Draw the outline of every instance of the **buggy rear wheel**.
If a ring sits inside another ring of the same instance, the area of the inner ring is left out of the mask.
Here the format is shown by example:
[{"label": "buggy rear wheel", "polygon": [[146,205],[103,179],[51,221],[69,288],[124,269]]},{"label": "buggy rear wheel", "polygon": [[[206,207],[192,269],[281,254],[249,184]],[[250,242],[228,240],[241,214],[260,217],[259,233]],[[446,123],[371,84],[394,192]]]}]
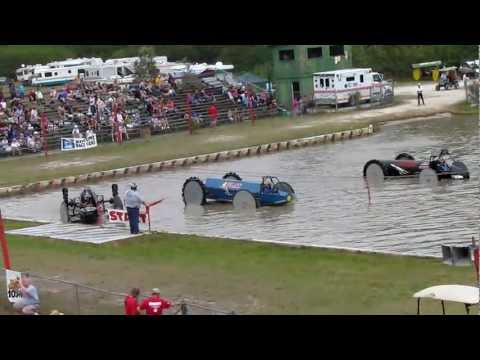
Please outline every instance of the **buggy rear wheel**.
[{"label": "buggy rear wheel", "polygon": [[229,172],[225,174],[222,179],[227,180],[235,180],[242,181],[242,179],[237,173],[233,172]]},{"label": "buggy rear wheel", "polygon": [[371,160],[364,166],[363,175],[367,182],[369,184],[373,186],[381,186],[383,183],[387,174],[383,165],[377,160]]},{"label": "buggy rear wheel", "polygon": [[185,205],[204,205],[206,202],[206,191],[204,185],[201,180],[196,177],[192,177],[187,179],[184,184],[182,190],[182,198]]},{"label": "buggy rear wheel", "polygon": [[60,219],[63,224],[71,223],[70,222],[69,216],[68,213],[68,208],[67,204],[63,201],[62,201],[59,208],[60,215]]},{"label": "buggy rear wheel", "polygon": [[257,208],[261,205],[258,202],[250,192],[246,190],[239,190],[235,195],[233,199],[233,205],[236,210],[252,210]]},{"label": "buggy rear wheel", "polygon": [[415,160],[415,158],[411,155],[407,153],[402,153],[398,155],[397,155],[395,159],[396,160]]},{"label": "buggy rear wheel", "polygon": [[436,171],[430,168],[426,168],[421,171],[419,175],[419,181],[422,186],[431,187],[435,187],[438,183],[438,175]]}]

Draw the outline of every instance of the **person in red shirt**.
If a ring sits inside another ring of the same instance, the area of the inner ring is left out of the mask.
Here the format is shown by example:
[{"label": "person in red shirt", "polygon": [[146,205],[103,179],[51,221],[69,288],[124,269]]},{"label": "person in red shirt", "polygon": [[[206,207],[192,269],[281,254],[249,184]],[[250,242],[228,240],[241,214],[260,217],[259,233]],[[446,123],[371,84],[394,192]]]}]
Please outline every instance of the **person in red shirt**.
[{"label": "person in red shirt", "polygon": [[215,105],[216,104],[212,104],[209,109],[208,112],[211,119],[211,127],[216,127],[217,118],[218,114],[217,109]]},{"label": "person in red shirt", "polygon": [[163,310],[167,309],[171,307],[171,303],[164,299],[160,298],[159,293],[160,293],[159,289],[155,288],[152,291],[152,295],[148,298],[143,301],[138,309],[145,311],[147,315],[163,315]]},{"label": "person in red shirt", "polygon": [[138,298],[140,291],[138,288],[133,288],[130,293],[130,294],[126,296],[124,301],[125,311],[125,315],[139,315]]}]

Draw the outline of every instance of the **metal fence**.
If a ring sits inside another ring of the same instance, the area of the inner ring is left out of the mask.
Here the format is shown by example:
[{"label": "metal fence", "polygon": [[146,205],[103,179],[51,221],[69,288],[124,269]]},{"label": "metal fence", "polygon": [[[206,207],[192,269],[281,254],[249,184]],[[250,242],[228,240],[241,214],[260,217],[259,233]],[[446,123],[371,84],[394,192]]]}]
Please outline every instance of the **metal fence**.
[{"label": "metal fence", "polygon": [[474,105],[479,105],[479,90],[480,80],[478,79],[470,79],[464,81],[464,85],[466,94],[466,99],[467,103]]},{"label": "metal fence", "polygon": [[[40,310],[40,314],[47,315],[53,310],[57,310],[67,315],[124,315],[124,300],[126,293],[111,291],[60,279],[46,277],[30,273],[33,283],[38,290],[41,304]],[[182,296],[178,296],[171,299],[172,307],[164,312],[165,315],[235,315],[234,311],[215,308],[211,304],[195,300]],[[6,296],[6,289],[5,276],[0,276],[0,288],[5,289],[4,295],[0,297],[0,313],[9,313],[14,314]],[[148,295],[142,295],[139,299],[144,299]]]}]

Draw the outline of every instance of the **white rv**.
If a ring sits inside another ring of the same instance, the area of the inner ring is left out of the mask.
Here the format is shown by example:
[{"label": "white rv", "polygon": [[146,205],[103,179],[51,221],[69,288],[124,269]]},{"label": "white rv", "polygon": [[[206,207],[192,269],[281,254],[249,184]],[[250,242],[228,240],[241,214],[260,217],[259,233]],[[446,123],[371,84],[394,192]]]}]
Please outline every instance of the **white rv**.
[{"label": "white rv", "polygon": [[367,102],[374,98],[382,97],[389,94],[392,90],[390,85],[383,80],[383,75],[372,71],[370,68],[345,69],[335,71],[319,72],[313,74],[314,95],[314,99],[317,104],[343,104],[347,103],[351,105],[355,105],[356,101]]},{"label": "white rv", "polygon": [[118,83],[128,83],[134,81],[134,68],[132,64],[124,63],[116,63],[110,60],[104,63],[92,66],[86,69],[84,80],[87,81],[92,81],[104,83],[112,83],[116,81]]},{"label": "white rv", "polygon": [[31,78],[34,73],[34,70],[37,68],[43,67],[45,66],[40,64],[34,65],[23,65],[22,63],[22,66],[16,70],[16,77],[17,81],[22,82],[26,82],[30,81]]},{"label": "white rv", "polygon": [[83,58],[81,59],[68,59],[64,61],[49,63],[45,66],[35,68],[31,79],[31,83],[33,86],[40,85],[58,85],[67,83],[76,79],[84,77],[87,69],[98,64],[102,64],[102,59],[96,58]]}]

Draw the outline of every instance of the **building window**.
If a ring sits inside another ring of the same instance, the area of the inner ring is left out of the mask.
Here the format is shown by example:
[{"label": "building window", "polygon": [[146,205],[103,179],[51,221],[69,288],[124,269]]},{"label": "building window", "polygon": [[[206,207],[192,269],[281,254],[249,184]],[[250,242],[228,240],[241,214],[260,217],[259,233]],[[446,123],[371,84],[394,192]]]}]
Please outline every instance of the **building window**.
[{"label": "building window", "polygon": [[293,60],[295,59],[294,54],[294,50],[280,50],[279,53],[279,59],[282,61],[288,61]]},{"label": "building window", "polygon": [[322,47],[316,47],[314,48],[308,48],[307,51],[307,56],[309,59],[314,58],[318,58],[322,57]]},{"label": "building window", "polygon": [[330,48],[330,56],[334,57],[337,56],[344,56],[345,54],[344,45],[331,45]]},{"label": "building window", "polygon": [[346,80],[348,82],[355,81],[355,77],[353,76],[349,77],[347,77]]}]

